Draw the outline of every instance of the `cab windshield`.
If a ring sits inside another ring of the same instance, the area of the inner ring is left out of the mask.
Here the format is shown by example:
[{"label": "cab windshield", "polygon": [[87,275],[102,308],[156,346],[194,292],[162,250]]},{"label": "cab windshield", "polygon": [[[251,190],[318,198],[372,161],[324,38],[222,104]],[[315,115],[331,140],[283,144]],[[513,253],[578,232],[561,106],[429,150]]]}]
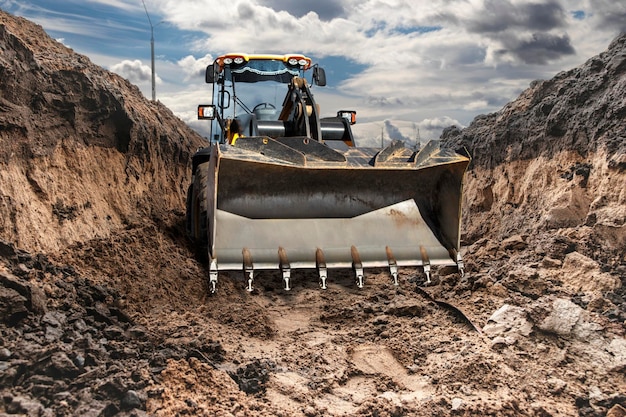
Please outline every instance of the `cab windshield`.
[{"label": "cab windshield", "polygon": [[231,80],[237,82],[252,83],[264,81],[272,81],[282,83],[289,83],[294,76],[300,76],[300,72],[299,68],[291,67],[281,60],[267,60],[269,59],[257,60],[252,59],[240,65],[230,64]]}]

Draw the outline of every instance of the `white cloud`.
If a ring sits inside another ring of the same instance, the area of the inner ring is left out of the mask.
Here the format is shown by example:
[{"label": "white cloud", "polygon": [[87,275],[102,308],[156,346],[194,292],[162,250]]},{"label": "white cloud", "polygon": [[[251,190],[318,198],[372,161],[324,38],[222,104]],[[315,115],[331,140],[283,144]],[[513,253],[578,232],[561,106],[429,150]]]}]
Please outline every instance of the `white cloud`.
[{"label": "white cloud", "polygon": [[419,128],[426,130],[441,130],[447,127],[454,126],[460,127],[464,127],[460,122],[449,117],[441,117],[439,118],[425,119],[419,123]]},{"label": "white cloud", "polygon": [[214,59],[211,54],[208,54],[203,57],[198,59],[196,59],[193,55],[189,55],[178,61],[177,64],[182,70],[186,75],[185,80],[188,81],[194,79],[199,79],[204,78],[206,67],[214,61]]},{"label": "white cloud", "polygon": [[[129,12],[143,11],[143,4],[139,1],[117,0],[81,0],[81,2],[92,3],[100,4],[116,8]],[[147,6],[150,2],[148,0]]]},{"label": "white cloud", "polygon": [[471,111],[477,111],[475,110],[481,111],[484,109],[489,108],[489,103],[485,100],[480,100],[476,101],[468,102],[463,105],[463,109]]},{"label": "white cloud", "polygon": [[[123,60],[122,62],[112,65],[110,70],[118,74],[127,79],[132,83],[137,84],[142,84],[151,81],[151,77],[152,71],[150,66],[144,64],[139,60]],[[155,84],[161,84],[162,80],[155,73]]]},{"label": "white cloud", "polygon": [[57,38],[56,41],[60,43],[69,48],[71,48],[71,46],[70,46],[65,42],[65,38]]},{"label": "white cloud", "polygon": [[[164,83],[159,87],[159,99],[175,107],[177,114],[191,114],[199,101],[206,102],[209,91],[203,81],[203,71],[214,57],[225,52],[304,53],[318,60],[336,56],[357,63],[358,70],[347,72],[327,68],[327,74],[340,79],[329,79],[329,87],[314,91],[324,113],[331,116],[337,108],[352,108],[358,112],[361,121],[406,119],[419,124],[423,121],[449,118],[467,124],[479,113],[494,112],[513,99],[534,80],[550,78],[560,71],[572,68],[605,49],[626,24],[626,4],[622,1],[600,0],[322,0],[311,6],[285,0],[241,0],[226,2],[219,0],[145,0],[152,18],[168,23],[158,32],[159,54],[165,50],[168,30],[178,31],[180,44],[175,57],[163,55],[156,64]],[[122,10],[121,16],[131,14],[134,24],[116,20],[101,22],[97,16],[74,16],[66,9],[51,13],[39,13],[35,20],[49,30],[57,30],[73,44],[71,34],[97,37],[103,39],[145,34],[145,14],[141,0],[86,0]],[[87,54],[146,89],[149,78],[149,69],[138,61],[120,59],[140,57],[146,43],[127,49],[128,56],[113,59],[100,49]],[[24,7],[15,2],[3,0],[13,8]],[[78,4],[79,0],[66,0]]]},{"label": "white cloud", "polygon": [[459,121],[448,117],[425,119],[418,123],[404,120],[392,119],[386,119],[381,121],[358,123],[352,127],[353,133],[358,146],[367,147],[381,147],[384,145],[388,145],[391,140],[402,140],[412,145],[414,145],[418,143],[422,145],[431,140],[439,138],[444,129],[451,126],[464,127]]},{"label": "white cloud", "polygon": [[[605,0],[591,3],[585,0],[444,0],[422,1],[388,0],[361,0],[325,1],[318,10],[326,16],[324,21],[317,12],[308,12],[281,0],[243,0],[236,2],[177,0],[155,0],[155,6],[168,22],[182,29],[204,32],[205,37],[194,42],[195,56],[235,51],[284,53],[302,52],[318,59],[328,56],[341,56],[364,65],[366,69],[346,77],[332,94],[317,93],[323,109],[333,108],[338,94],[345,95],[362,117],[384,119],[410,117],[417,122],[448,117],[468,123],[477,113],[495,111],[517,96],[534,79],[551,77],[562,69],[569,69],[603,50],[619,31],[614,27],[602,27],[600,23],[609,21],[607,13],[623,16],[624,6]],[[178,62],[189,79],[200,74],[207,61],[189,56]]]}]

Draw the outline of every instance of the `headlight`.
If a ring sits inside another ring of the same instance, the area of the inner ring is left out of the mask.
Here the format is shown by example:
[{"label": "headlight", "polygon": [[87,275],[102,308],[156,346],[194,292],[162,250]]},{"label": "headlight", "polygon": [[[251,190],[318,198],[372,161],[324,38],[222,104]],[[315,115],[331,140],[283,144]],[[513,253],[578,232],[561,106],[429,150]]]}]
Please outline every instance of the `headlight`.
[{"label": "headlight", "polygon": [[226,57],[225,59],[224,57],[223,64],[227,65],[231,65],[229,64],[233,63],[233,59],[229,57]]},{"label": "headlight", "polygon": [[293,56],[288,58],[287,62],[290,66],[294,67],[298,66],[305,69],[310,65],[310,61],[305,58],[306,57],[300,56]]},{"label": "headlight", "polygon": [[243,63],[244,62],[244,58],[242,57],[235,57],[233,61],[235,64],[239,65]]}]

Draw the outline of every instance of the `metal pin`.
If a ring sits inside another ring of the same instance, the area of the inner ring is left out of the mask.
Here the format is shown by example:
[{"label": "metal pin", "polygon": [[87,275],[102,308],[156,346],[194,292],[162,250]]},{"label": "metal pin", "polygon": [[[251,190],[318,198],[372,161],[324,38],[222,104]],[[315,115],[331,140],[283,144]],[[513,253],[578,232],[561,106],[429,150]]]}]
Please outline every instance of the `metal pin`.
[{"label": "metal pin", "polygon": [[253,266],[252,257],[248,249],[243,247],[242,251],[243,261],[244,278],[245,280],[247,275],[247,291],[250,292],[254,291],[253,285],[254,275],[253,277],[254,270]]},{"label": "metal pin", "polygon": [[320,248],[317,248],[316,253],[316,268],[317,268],[320,280],[320,288],[326,290],[328,285],[326,284],[327,278],[327,269],[323,252]]},{"label": "metal pin", "polygon": [[430,265],[428,264],[424,264],[423,267],[424,274],[426,275],[426,284],[431,284],[430,273]]},{"label": "metal pin", "polygon": [[210,263],[209,274],[209,288],[211,293],[213,294],[216,292],[216,288],[218,277],[218,272],[217,263],[216,259],[211,259]]},{"label": "metal pin", "polygon": [[397,262],[394,256],[390,247],[386,246],[386,251],[389,264],[390,273],[393,279],[395,287],[399,285],[398,280],[398,273]]},{"label": "metal pin", "polygon": [[453,250],[453,255],[455,255],[454,258],[456,258],[457,268],[459,272],[461,278],[465,278],[464,266],[464,262],[463,262],[461,254],[455,250]]},{"label": "metal pin", "polygon": [[351,253],[353,261],[352,265],[356,276],[356,283],[358,288],[364,288],[364,275],[362,263],[357,249],[355,246],[351,246]]},{"label": "metal pin", "polygon": [[284,290],[289,292],[290,288],[290,264],[289,264],[285,249],[283,247],[279,247],[278,252],[279,257],[280,261],[280,267],[282,274],[284,282]]},{"label": "metal pin", "polygon": [[423,270],[426,276],[426,284],[430,284],[431,283],[430,274],[430,263],[428,254],[426,250],[423,246],[420,246],[420,251],[422,259]]}]

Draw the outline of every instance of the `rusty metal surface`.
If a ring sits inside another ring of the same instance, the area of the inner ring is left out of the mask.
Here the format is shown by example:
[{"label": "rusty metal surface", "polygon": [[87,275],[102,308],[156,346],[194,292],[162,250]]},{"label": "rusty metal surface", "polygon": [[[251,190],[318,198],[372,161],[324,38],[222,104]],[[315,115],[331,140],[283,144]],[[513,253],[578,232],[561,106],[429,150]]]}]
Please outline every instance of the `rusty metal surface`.
[{"label": "rusty metal surface", "polygon": [[376,148],[350,148],[344,151],[337,151],[311,139],[304,137],[294,137],[273,139],[266,137],[239,138],[236,148],[229,145],[219,145],[221,157],[242,161],[251,161],[289,166],[305,166],[321,168],[327,168],[348,167],[356,169],[396,169],[409,170],[423,168],[429,166],[446,165],[452,163],[468,164],[470,159],[468,155],[460,154],[453,150],[440,148],[437,141],[430,141],[421,151],[417,152],[405,147],[398,141],[392,143],[383,150]]}]

